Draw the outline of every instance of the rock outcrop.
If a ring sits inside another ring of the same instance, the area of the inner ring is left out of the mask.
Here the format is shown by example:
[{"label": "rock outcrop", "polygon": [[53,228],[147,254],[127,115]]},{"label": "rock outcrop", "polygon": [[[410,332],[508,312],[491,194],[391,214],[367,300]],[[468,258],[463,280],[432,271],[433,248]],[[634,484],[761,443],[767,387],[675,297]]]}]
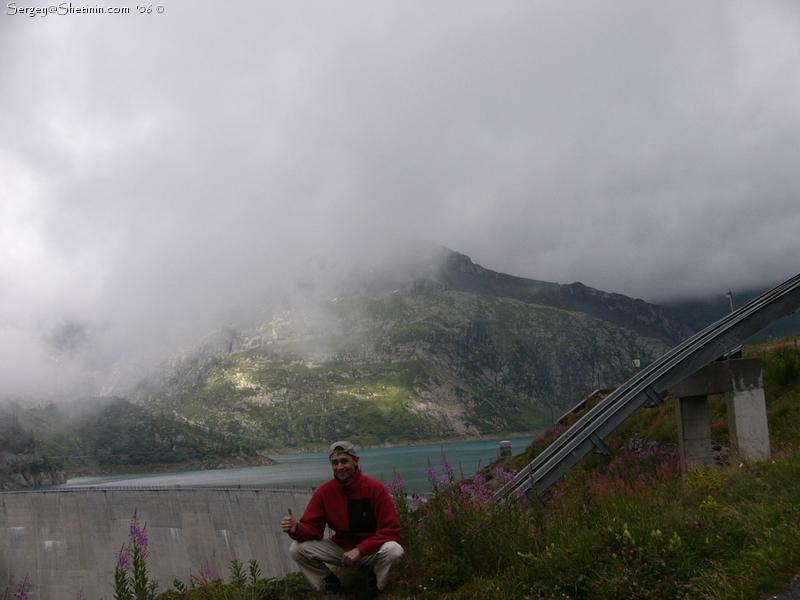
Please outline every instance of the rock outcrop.
[{"label": "rock outcrop", "polygon": [[40,457],[37,453],[27,454],[13,454],[3,450],[0,454],[0,487],[3,491],[34,487],[38,487],[62,484],[66,482],[66,476],[65,472],[45,458]]}]

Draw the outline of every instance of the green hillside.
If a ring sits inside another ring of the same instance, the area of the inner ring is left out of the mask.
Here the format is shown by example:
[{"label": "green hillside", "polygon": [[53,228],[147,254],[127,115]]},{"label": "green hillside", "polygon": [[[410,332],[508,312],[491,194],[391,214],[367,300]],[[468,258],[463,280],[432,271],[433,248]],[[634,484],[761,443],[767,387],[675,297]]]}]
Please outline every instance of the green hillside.
[{"label": "green hillside", "polygon": [[329,301],[316,315],[294,310],[275,313],[270,321],[231,333],[231,352],[198,366],[199,358],[185,363],[191,376],[174,376],[172,388],[148,389],[145,405],[211,430],[237,435],[264,447],[298,446],[347,436],[362,445],[464,435],[533,430],[548,424],[554,414],[593,389],[618,383],[633,374],[635,358],[647,364],[668,349],[663,342],[585,314],[506,298],[439,289],[420,296],[396,291],[381,295],[358,295]]},{"label": "green hillside", "polygon": [[343,436],[365,445],[537,430],[594,390],[616,385],[634,373],[635,363],[646,366],[690,331],[659,307],[619,295],[602,292],[579,284],[563,285],[519,278],[485,269],[461,254],[442,248],[426,248],[413,260],[380,270],[343,271],[330,256],[317,262],[307,276],[301,277],[296,293],[230,319],[225,329],[182,354],[173,357],[132,385],[109,386],[110,393],[129,398],[148,410],[267,449],[309,447]]}]

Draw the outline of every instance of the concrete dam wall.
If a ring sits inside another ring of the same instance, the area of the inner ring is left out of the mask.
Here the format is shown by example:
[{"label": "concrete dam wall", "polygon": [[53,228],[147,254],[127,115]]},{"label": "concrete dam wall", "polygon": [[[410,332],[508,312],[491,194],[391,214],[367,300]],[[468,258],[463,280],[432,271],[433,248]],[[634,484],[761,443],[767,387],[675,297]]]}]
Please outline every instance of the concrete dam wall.
[{"label": "concrete dam wall", "polygon": [[207,566],[227,581],[230,561],[235,558],[245,563],[254,558],[259,564],[263,577],[278,577],[296,569],[288,556],[289,538],[280,530],[280,522],[290,506],[297,515],[303,512],[312,494],[308,488],[278,489],[151,488],[147,489],[87,489],[51,490],[0,493],[0,596],[8,586],[12,593],[27,574],[31,584],[31,597],[40,600],[59,600],[81,598],[99,600],[113,598],[113,574],[119,552],[129,540],[130,522],[135,512],[149,540],[147,561],[151,576],[160,582],[160,590],[170,589],[175,578],[188,582],[190,575],[196,575]]}]

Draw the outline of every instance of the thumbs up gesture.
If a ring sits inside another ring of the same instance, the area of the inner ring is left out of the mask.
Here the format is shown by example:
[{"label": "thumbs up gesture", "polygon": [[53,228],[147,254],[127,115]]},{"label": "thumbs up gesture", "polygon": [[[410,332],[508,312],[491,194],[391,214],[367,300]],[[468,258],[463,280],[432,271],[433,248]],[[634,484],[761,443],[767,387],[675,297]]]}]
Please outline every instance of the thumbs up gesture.
[{"label": "thumbs up gesture", "polygon": [[292,534],[296,532],[297,528],[297,522],[295,519],[291,508],[288,508],[288,516],[285,516],[282,520],[281,526],[283,531],[286,533]]}]

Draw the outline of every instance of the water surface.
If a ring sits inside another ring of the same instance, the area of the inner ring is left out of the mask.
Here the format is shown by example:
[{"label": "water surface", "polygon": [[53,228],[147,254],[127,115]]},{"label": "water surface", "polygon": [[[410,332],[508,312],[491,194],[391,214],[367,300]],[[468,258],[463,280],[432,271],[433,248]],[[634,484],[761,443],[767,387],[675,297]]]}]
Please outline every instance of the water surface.
[{"label": "water surface", "polygon": [[[273,457],[280,464],[268,466],[233,469],[144,474],[135,474],[83,477],[71,479],[57,489],[93,486],[114,487],[148,487],[261,486],[296,486],[309,487],[318,486],[332,477],[326,451],[279,455]],[[426,476],[429,465],[440,475],[443,456],[452,465],[457,475],[471,476],[481,466],[485,466],[498,457],[500,440],[507,439],[511,442],[513,454],[521,452],[537,436],[533,435],[528,437],[486,439],[471,441],[387,448],[375,448],[359,450],[360,464],[364,473],[387,482],[391,481],[395,473],[403,479],[409,492],[429,492],[431,488]]]}]

